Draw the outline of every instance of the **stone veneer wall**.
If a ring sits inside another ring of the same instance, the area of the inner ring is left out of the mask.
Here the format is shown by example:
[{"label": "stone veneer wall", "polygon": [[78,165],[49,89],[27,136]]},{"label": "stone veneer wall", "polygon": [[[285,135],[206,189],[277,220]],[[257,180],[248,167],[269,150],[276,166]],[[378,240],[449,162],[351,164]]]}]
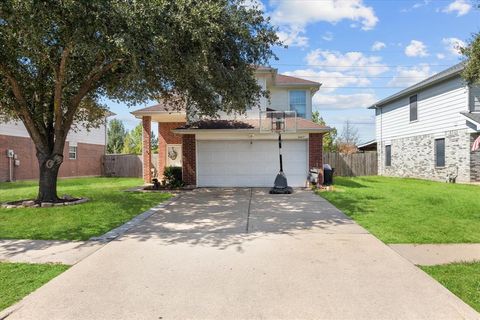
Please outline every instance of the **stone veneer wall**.
[{"label": "stone veneer wall", "polygon": [[[471,137],[467,130],[446,131],[443,137],[433,134],[408,137],[390,140],[387,144],[383,140],[378,151],[378,165],[379,175],[401,177],[407,177],[418,178],[441,181],[445,181],[448,174],[456,173],[458,167],[458,174],[457,181],[462,182],[470,182],[470,145]],[[435,168],[435,162],[434,139],[445,137],[445,159],[446,165],[442,168]],[[391,161],[391,166],[385,167],[385,146],[390,144],[392,156]]]},{"label": "stone veneer wall", "polygon": [[[473,182],[480,182],[480,150],[478,150],[474,152],[470,151],[470,180]],[[470,146],[472,145],[475,140],[480,134],[471,134],[470,139]]]}]

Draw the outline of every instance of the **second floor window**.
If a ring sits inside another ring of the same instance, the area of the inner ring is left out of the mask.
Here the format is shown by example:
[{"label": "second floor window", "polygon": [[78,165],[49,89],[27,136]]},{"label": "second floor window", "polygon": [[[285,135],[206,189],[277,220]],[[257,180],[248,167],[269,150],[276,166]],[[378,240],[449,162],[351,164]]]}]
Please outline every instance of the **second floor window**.
[{"label": "second floor window", "polygon": [[410,97],[410,121],[416,121],[418,118],[417,98],[417,95],[415,95]]},{"label": "second floor window", "polygon": [[305,118],[306,116],[306,91],[300,90],[292,90],[294,91],[290,91],[289,96],[290,110],[295,111],[296,111],[297,116],[300,117]]}]

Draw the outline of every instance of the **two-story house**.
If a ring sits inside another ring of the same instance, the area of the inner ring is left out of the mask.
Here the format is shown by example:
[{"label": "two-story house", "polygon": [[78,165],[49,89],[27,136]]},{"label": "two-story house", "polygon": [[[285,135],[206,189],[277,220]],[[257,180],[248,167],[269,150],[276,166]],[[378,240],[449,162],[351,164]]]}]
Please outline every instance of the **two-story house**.
[{"label": "two-story house", "polygon": [[[35,146],[22,122],[9,121],[11,122],[0,122],[0,181],[7,181],[31,179],[38,179],[39,175],[39,170]],[[106,147],[106,120],[105,123],[98,128],[94,128],[87,130],[82,125],[77,126],[77,130],[71,130],[68,135],[64,150],[64,158],[59,173],[59,177],[98,176],[102,175],[102,157],[105,153]],[[114,115],[109,113],[108,116]]]},{"label": "two-story house", "polygon": [[182,166],[183,179],[186,184],[201,187],[271,187],[274,179],[279,170],[278,151],[278,134],[262,129],[261,114],[265,117],[266,111],[295,111],[296,117],[287,118],[289,130],[282,135],[283,142],[282,147],[284,169],[290,185],[296,187],[306,186],[308,173],[311,168],[322,168],[322,147],[323,135],[330,129],[312,122],[312,96],[321,88],[319,83],[279,74],[275,68],[261,67],[256,70],[256,78],[259,84],[270,92],[270,99],[261,99],[259,105],[248,109],[245,114],[234,116],[221,115],[219,120],[195,123],[187,123],[186,114],[182,110],[173,112],[163,103],[131,112],[138,118],[142,119],[143,127],[143,174],[145,182],[150,182],[152,178],[151,147],[150,143],[151,121],[158,122],[159,154],[157,167],[161,178],[165,166]]},{"label": "two-story house", "polygon": [[472,144],[479,135],[480,129],[480,88],[477,86],[469,87],[460,76],[465,64],[460,63],[429,78],[380,101],[370,107],[376,111],[376,138],[378,146],[378,168],[380,175],[391,176],[420,178],[443,181],[456,177],[457,181],[463,182],[480,181],[480,152],[471,151]]}]

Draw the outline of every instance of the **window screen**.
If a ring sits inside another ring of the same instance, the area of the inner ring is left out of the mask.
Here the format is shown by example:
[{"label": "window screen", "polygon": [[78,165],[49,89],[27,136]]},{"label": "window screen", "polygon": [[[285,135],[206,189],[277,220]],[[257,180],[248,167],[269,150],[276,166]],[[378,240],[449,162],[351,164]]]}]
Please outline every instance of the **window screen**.
[{"label": "window screen", "polygon": [[436,139],[435,142],[435,165],[438,167],[444,167],[445,165],[445,139],[443,138],[441,139]]},{"label": "window screen", "polygon": [[387,166],[391,166],[391,145],[387,145],[385,148],[385,165]]},{"label": "window screen", "polygon": [[415,95],[410,97],[410,121],[414,121],[418,119],[417,102],[417,95]]}]

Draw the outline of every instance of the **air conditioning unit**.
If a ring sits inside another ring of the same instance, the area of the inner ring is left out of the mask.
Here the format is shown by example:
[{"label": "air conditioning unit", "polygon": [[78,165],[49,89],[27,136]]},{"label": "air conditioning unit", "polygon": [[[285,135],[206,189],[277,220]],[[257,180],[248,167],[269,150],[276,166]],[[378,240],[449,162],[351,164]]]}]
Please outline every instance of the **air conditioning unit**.
[{"label": "air conditioning unit", "polygon": [[7,157],[9,158],[13,158],[14,156],[14,150],[9,149],[8,151],[7,149]]}]

